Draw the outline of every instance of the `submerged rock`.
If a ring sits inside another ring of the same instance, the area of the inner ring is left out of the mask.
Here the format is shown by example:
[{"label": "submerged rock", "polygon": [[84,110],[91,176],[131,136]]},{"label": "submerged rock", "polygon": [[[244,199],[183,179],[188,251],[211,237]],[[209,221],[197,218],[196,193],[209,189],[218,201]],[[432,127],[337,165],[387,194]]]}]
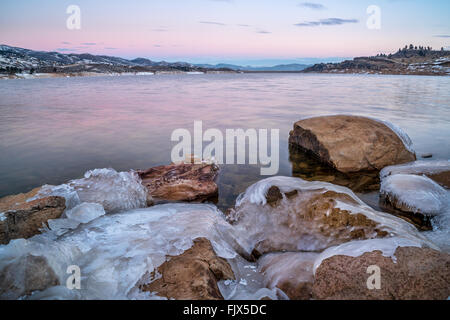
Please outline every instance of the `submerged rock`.
[{"label": "submerged rock", "polygon": [[224,299],[216,283],[220,280],[231,280],[235,279],[233,271],[226,260],[217,256],[213,249],[209,240],[205,238],[199,238],[194,240],[193,246],[180,255],[171,257],[157,269],[158,278],[150,283],[139,287],[143,291],[154,292],[160,296],[176,299],[189,300],[213,300]]},{"label": "submerged rock", "polygon": [[309,300],[312,296],[312,288],[314,279],[313,268],[314,262],[319,254],[312,252],[288,252],[286,253],[270,253],[263,256],[258,260],[258,268],[264,277],[266,286],[269,288],[278,288],[284,292],[291,300]]},{"label": "submerged rock", "polygon": [[315,157],[296,146],[291,144],[289,147],[289,157],[292,167],[292,176],[300,178],[309,181],[323,181],[350,188],[353,192],[359,192],[378,191],[380,186],[379,181],[379,174],[377,171],[369,172],[369,171],[353,173],[343,173],[322,162]]},{"label": "submerged rock", "polygon": [[191,164],[181,163],[155,167],[142,171],[137,171],[142,181],[142,183],[148,190],[149,195],[157,200],[178,201],[193,201],[202,202],[218,196],[218,186],[214,181],[216,178],[219,170],[217,166],[213,164]]},{"label": "submerged rock", "polygon": [[[438,299],[443,300],[450,296],[450,254],[418,246],[408,246],[408,242],[389,244],[390,239],[384,239],[371,246],[373,240],[359,241],[348,243],[336,248],[329,248],[330,252],[325,251],[323,256],[315,266],[315,278],[313,286],[313,299],[354,300],[372,299],[383,300],[425,300]],[[368,270],[369,266],[377,266],[380,271],[380,287],[369,288],[367,283],[376,284],[369,278],[374,271]]]},{"label": "submerged rock", "polygon": [[235,226],[236,230],[247,236],[256,256],[269,252],[286,251],[319,251],[335,245],[357,239],[368,239],[400,236],[427,241],[412,225],[390,214],[377,211],[369,207],[353,194],[349,189],[324,182],[309,182],[298,178],[284,177],[272,177],[258,182],[249,187],[237,200],[235,208],[229,211],[227,219]]},{"label": "submerged rock", "polygon": [[400,129],[389,123],[359,116],[341,115],[309,118],[296,122],[290,134],[289,143],[302,149],[312,154],[320,160],[341,172],[346,173],[378,171],[387,166],[409,162],[416,160],[415,153],[409,149],[411,143],[409,138]]},{"label": "submerged rock", "polygon": [[27,201],[38,193],[41,188],[37,188],[27,193],[23,194],[7,196],[0,199],[0,244],[7,244],[11,239],[24,238],[28,238],[40,233],[40,229],[47,225],[47,220],[59,218],[65,209],[65,201],[64,197],[52,196],[45,197],[31,201]]}]

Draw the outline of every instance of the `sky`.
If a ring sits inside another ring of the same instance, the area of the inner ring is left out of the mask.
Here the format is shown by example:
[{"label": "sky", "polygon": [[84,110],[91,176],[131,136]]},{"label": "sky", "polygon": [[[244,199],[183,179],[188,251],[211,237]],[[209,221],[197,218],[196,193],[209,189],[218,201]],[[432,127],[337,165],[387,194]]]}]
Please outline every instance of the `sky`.
[{"label": "sky", "polygon": [[[112,55],[127,58],[145,57],[153,60],[184,61],[195,63],[232,63],[248,65],[268,65],[282,63],[304,62],[316,60],[333,60],[332,57],[345,58],[394,52],[408,44],[450,48],[450,0],[312,0],[308,1],[284,0],[77,0],[0,0],[0,44],[4,44],[38,50]],[[80,29],[68,29],[66,22],[70,15],[66,11],[71,4],[80,7]],[[380,29],[369,29],[366,22],[372,15],[366,11],[372,4],[380,9]]]}]

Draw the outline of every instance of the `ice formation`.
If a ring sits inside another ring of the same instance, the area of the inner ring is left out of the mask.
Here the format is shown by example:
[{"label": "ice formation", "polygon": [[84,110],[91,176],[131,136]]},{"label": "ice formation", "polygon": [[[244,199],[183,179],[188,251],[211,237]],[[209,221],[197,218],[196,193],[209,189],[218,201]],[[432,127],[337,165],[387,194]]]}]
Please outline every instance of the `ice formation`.
[{"label": "ice formation", "polygon": [[377,118],[370,118],[373,120],[380,122],[384,124],[392,130],[402,141],[404,145],[409,152],[415,153],[415,150],[414,150],[412,141],[406,132],[398,126],[388,121],[376,119]]},{"label": "ice formation", "polygon": [[432,216],[443,214],[449,210],[449,202],[450,204],[449,192],[428,177],[424,176],[409,174],[393,174],[395,175],[386,176],[381,180],[380,193],[386,197],[392,202],[396,202],[396,208],[401,207],[403,211],[407,211]]},{"label": "ice formation", "polygon": [[44,185],[36,196],[28,200],[29,201],[51,195],[58,196],[63,196],[66,200],[66,209],[70,209],[84,202],[101,204],[107,213],[112,213],[146,206],[147,191],[141,183],[140,179],[137,174],[133,172],[118,172],[113,169],[96,169],[85,172],[84,178],[69,181],[68,183],[56,186]]},{"label": "ice formation", "polygon": [[406,174],[427,175],[431,175],[438,174],[445,171],[450,171],[450,160],[431,160],[427,161],[423,160],[413,162],[399,165],[384,167],[380,172],[380,178],[382,179],[390,175],[399,174]]},{"label": "ice formation", "polygon": [[[350,189],[324,182],[311,182],[291,177],[272,177],[260,181],[250,186],[245,193],[241,194],[236,203],[236,207],[227,218],[234,224],[237,231],[247,235],[249,243],[253,246],[268,241],[277,244],[280,250],[318,251],[349,240],[350,236],[344,237],[343,232],[330,230],[331,234],[326,235],[319,232],[321,225],[314,222],[305,221],[303,214],[305,203],[318,194],[330,191],[346,195],[351,198],[354,202],[337,200],[336,207],[342,210],[346,210],[351,214],[359,213],[378,224],[377,228],[388,233],[388,236],[399,236],[412,239],[421,239],[425,242],[429,241],[424,236],[420,234],[414,226],[399,218],[387,213],[376,211],[368,206],[357,197]],[[266,194],[272,186],[278,187],[282,193],[288,193],[294,190],[298,190],[298,196],[294,199],[289,201],[285,198],[274,208],[266,203]],[[351,232],[350,226],[345,232]],[[373,238],[377,235],[369,235]],[[430,247],[434,245],[429,243]]]},{"label": "ice formation", "polygon": [[263,256],[258,260],[258,270],[263,274],[266,286],[270,288],[274,288],[284,282],[288,282],[294,287],[303,282],[313,282],[313,265],[319,254],[315,252],[288,252],[286,253],[270,253]]},{"label": "ice formation", "polygon": [[342,255],[354,257],[360,256],[367,252],[371,252],[377,250],[381,251],[383,256],[391,258],[396,263],[395,252],[398,247],[423,247],[425,243],[419,239],[407,239],[399,237],[393,237],[390,238],[362,240],[358,240],[345,243],[338,246],[331,247],[322,252],[316,259],[314,263],[313,271],[315,275],[317,269],[324,260],[335,255]]},{"label": "ice formation", "polygon": [[[137,284],[145,280],[145,275],[150,273],[165,261],[167,255],[179,255],[191,247],[195,238],[204,237],[209,239],[218,256],[229,259],[238,280],[246,277],[244,266],[250,264],[239,256],[236,250],[241,250],[246,245],[239,245],[239,238],[234,234],[231,244],[224,235],[233,235],[233,227],[226,222],[223,215],[215,206],[203,204],[166,204],[101,216],[55,238],[48,231],[27,240],[21,239],[11,241],[8,245],[0,246],[0,272],[25,255],[30,254],[44,257],[59,279],[60,285],[33,294],[30,299],[129,299],[143,299],[160,298],[153,294],[139,292]],[[273,290],[265,289],[258,277],[247,277],[248,286],[234,283],[227,286],[233,289],[223,293],[228,298],[243,298],[250,299],[264,296],[276,299],[278,294]],[[76,265],[80,267],[82,277],[80,290],[70,290],[65,287],[66,281],[69,276],[66,272],[69,265]]]}]

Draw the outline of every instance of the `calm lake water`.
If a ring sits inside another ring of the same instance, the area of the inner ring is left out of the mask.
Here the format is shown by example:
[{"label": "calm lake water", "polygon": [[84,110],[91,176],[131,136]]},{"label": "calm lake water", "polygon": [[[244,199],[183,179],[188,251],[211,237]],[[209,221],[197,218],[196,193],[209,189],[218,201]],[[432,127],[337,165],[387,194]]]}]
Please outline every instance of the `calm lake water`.
[{"label": "calm lake water", "polygon": [[[375,117],[392,122],[402,128],[412,138],[417,154],[432,153],[434,159],[450,159],[450,77],[383,76],[379,75],[249,74],[224,74],[220,75],[173,75],[67,78],[0,81],[0,196],[23,192],[46,183],[59,184],[71,179],[81,177],[88,169],[110,167],[117,170],[140,169],[170,163],[171,148],[177,143],[170,141],[172,131],[178,128],[186,128],[193,133],[194,120],[203,120],[203,130],[210,128],[226,129],[249,128],[280,129],[280,175],[292,175],[292,166],[289,160],[288,136],[294,122],[305,116],[345,113]],[[219,181],[219,204],[223,209],[233,202],[236,195],[261,177],[257,166],[228,165],[222,166]]]}]

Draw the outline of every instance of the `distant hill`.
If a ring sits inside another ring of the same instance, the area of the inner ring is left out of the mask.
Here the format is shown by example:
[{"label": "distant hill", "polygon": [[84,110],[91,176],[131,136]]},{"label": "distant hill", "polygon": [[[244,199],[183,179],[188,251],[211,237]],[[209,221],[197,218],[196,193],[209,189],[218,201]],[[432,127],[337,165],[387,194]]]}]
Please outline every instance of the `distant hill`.
[{"label": "distant hill", "polygon": [[434,50],[430,47],[415,46],[411,45],[398,50],[396,53],[387,55],[385,54],[380,54],[370,57],[357,57],[352,60],[348,60],[338,63],[324,63],[316,64],[303,70],[303,72],[328,73],[354,73],[377,74],[394,74],[417,75],[450,75],[450,51],[442,50]]},{"label": "distant hill", "polygon": [[131,60],[124,59],[119,57],[100,55],[94,55],[86,53],[82,54],[66,54],[55,52],[37,51],[5,45],[0,45],[0,73],[9,73],[11,74],[25,72],[54,73],[80,73],[84,72],[103,73],[149,72],[166,71],[195,72],[205,72],[222,71],[233,72],[233,69],[219,68],[206,68],[183,62],[170,63],[163,61],[157,62],[144,58],[138,58]]},{"label": "distant hill", "polygon": [[270,67],[262,67],[242,66],[230,64],[218,64],[214,65],[208,64],[196,64],[196,66],[207,68],[225,68],[234,70],[239,71],[243,71],[266,72],[285,72],[289,71],[292,72],[297,71],[301,71],[305,69],[311,65],[303,64],[285,64],[277,65]]}]

